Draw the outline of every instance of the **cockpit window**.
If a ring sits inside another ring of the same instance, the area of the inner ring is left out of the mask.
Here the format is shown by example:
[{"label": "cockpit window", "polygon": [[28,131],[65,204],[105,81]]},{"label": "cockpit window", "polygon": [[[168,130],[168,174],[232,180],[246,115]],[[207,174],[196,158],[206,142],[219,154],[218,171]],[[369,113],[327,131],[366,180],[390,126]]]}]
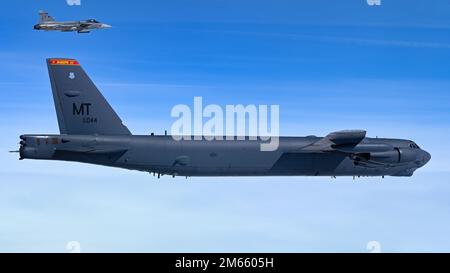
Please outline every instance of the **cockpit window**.
[{"label": "cockpit window", "polygon": [[412,144],[411,142],[410,146],[409,144],[410,148],[416,149],[420,149],[420,148],[417,144],[413,142]]},{"label": "cockpit window", "polygon": [[88,22],[94,23],[98,23],[98,21],[94,19],[89,19]]}]

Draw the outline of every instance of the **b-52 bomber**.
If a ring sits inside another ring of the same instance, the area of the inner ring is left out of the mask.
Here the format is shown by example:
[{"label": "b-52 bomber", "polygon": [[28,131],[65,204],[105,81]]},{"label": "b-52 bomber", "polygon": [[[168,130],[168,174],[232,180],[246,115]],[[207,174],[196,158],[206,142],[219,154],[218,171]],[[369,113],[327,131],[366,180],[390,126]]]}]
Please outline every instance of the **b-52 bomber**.
[{"label": "b-52 bomber", "polygon": [[33,26],[35,30],[55,31],[69,32],[76,31],[79,33],[88,33],[92,30],[96,29],[100,29],[111,28],[111,26],[107,24],[102,23],[94,19],[90,19],[82,21],[55,21],[53,17],[49,16],[47,12],[40,10],[39,13],[39,23]]},{"label": "b-52 bomber", "polygon": [[73,161],[149,172],[158,175],[185,176],[384,176],[412,176],[415,171],[426,164],[432,157],[411,140],[383,138],[368,138],[364,130],[345,130],[331,133],[324,137],[279,137],[279,147],[273,151],[260,151],[261,140],[177,140],[169,135],[132,135],[128,129],[76,60],[72,59],[50,58],[47,63],[60,132],[60,134],[26,134],[20,136],[20,159],[36,159]]}]

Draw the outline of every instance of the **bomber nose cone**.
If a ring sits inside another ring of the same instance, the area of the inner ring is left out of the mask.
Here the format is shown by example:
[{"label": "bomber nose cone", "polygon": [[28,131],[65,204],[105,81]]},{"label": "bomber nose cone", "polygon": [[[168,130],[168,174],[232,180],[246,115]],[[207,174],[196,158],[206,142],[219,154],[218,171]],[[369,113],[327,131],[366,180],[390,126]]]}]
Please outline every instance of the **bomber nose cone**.
[{"label": "bomber nose cone", "polygon": [[431,158],[431,157],[430,153],[429,153],[425,151],[423,151],[423,165],[427,164],[430,160]]}]

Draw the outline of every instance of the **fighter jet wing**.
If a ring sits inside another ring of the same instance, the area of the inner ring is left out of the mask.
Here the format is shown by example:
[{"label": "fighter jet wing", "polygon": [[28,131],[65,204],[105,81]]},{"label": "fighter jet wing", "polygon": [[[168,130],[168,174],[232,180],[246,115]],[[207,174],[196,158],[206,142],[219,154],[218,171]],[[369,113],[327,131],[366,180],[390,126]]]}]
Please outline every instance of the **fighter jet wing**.
[{"label": "fighter jet wing", "polygon": [[74,31],[78,29],[78,27],[73,25],[69,25],[67,26],[63,26],[59,27],[61,28],[61,31],[66,32]]},{"label": "fighter jet wing", "polygon": [[92,25],[89,23],[80,23],[80,24],[77,28],[78,33],[89,33],[90,31],[89,27]]},{"label": "fighter jet wing", "polygon": [[84,29],[90,26],[92,24],[88,23],[80,23],[79,27],[77,28],[82,29]]},{"label": "fighter jet wing", "polygon": [[328,134],[327,136],[301,149],[301,152],[319,152],[317,153],[338,151],[344,152],[344,150],[349,150],[357,145],[364,139],[366,135],[366,131],[362,130],[342,130],[344,131],[339,131]]}]

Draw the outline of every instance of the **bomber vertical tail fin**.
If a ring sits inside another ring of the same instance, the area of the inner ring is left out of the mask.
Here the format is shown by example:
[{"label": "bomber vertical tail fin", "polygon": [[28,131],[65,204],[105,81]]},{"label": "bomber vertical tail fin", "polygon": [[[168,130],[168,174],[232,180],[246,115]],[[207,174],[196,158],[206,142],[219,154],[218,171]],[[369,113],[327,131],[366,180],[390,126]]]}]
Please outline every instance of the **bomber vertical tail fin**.
[{"label": "bomber vertical tail fin", "polygon": [[123,125],[121,120],[76,60],[71,59],[49,58],[47,62],[57,116],[61,134],[79,134],[90,135],[94,134],[105,135],[129,135],[131,134],[127,127]]}]

